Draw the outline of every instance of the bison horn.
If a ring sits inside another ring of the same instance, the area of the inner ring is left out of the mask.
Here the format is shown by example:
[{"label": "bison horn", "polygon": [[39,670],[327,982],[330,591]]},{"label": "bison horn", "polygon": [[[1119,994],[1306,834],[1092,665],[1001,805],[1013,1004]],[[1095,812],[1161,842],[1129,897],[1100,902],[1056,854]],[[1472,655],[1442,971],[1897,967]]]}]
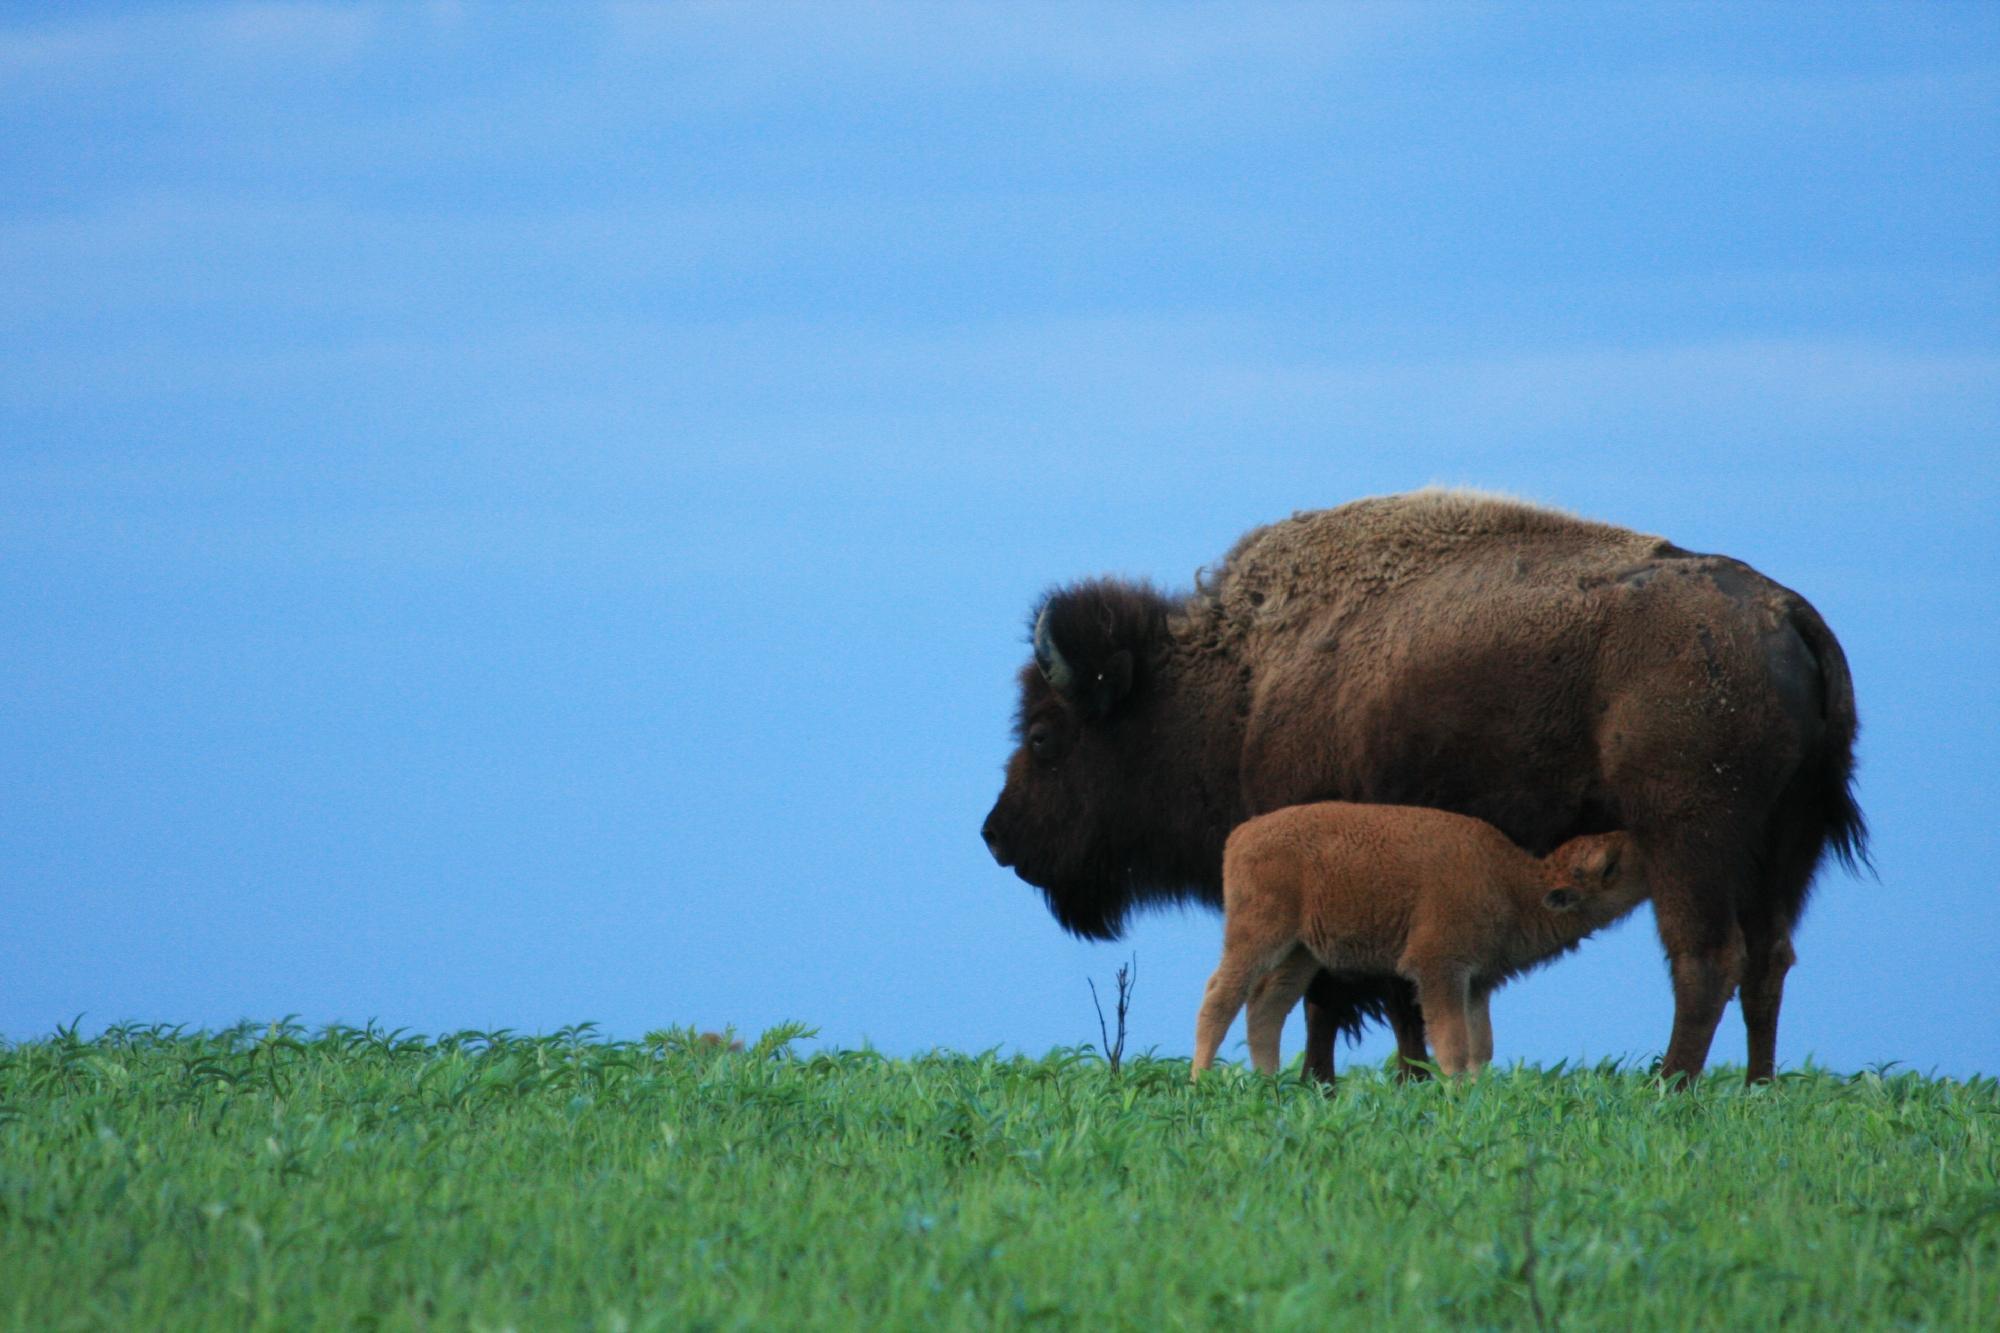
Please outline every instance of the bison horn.
[{"label": "bison horn", "polygon": [[1035,624],[1033,641],[1035,658],[1038,666],[1048,683],[1060,693],[1068,694],[1075,679],[1073,671],[1056,647],[1049,626],[1049,614],[1046,606],[1038,616]]}]

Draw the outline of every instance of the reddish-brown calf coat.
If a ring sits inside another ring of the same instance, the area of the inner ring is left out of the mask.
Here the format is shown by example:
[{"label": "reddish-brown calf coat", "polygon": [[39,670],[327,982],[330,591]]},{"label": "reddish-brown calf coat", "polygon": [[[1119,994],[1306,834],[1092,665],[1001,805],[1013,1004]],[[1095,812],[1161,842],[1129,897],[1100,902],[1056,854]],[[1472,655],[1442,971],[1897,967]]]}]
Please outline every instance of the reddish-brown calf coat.
[{"label": "reddish-brown calf coat", "polygon": [[1560,954],[1642,901],[1646,887],[1625,833],[1580,836],[1537,859],[1483,821],[1435,809],[1327,802],[1286,808],[1248,821],[1231,833],[1224,852],[1225,941],[1223,958],[1205,994],[1197,1036],[1196,1073],[1207,1067],[1237,1010],[1250,998],[1252,1059],[1267,1072],[1277,1067],[1277,1031],[1318,968],[1340,975],[1400,976],[1416,986],[1438,1062],[1448,1073],[1477,1070],[1492,1056],[1486,997],[1508,977]]}]

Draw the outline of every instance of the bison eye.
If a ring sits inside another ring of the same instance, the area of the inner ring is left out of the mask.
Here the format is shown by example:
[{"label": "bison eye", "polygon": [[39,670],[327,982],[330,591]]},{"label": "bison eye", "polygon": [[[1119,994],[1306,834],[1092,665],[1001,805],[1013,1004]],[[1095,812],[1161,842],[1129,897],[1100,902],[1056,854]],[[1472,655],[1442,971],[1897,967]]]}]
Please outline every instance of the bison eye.
[{"label": "bison eye", "polygon": [[1056,749],[1055,738],[1051,729],[1045,724],[1037,724],[1030,728],[1027,738],[1028,749],[1035,758],[1045,760],[1054,756]]}]

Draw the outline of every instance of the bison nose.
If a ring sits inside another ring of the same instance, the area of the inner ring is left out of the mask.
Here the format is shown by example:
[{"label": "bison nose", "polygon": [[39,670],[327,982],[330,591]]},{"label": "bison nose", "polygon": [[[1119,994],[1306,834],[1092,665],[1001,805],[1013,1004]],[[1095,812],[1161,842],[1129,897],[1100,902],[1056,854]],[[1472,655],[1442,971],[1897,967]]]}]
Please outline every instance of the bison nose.
[{"label": "bison nose", "polygon": [[981,829],[982,837],[993,857],[1000,866],[1005,867],[1011,865],[1011,860],[1003,843],[994,829],[992,815],[988,816]]}]

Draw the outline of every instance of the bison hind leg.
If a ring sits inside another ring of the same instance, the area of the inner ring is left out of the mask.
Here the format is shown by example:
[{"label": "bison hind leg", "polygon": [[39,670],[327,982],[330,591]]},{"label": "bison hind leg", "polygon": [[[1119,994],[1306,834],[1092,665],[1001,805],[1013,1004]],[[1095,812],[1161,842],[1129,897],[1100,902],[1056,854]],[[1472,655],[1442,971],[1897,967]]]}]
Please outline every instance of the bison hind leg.
[{"label": "bison hind leg", "polygon": [[1749,913],[1740,918],[1745,953],[1740,998],[1746,1032],[1747,1058],[1746,1082],[1752,1084],[1770,1082],[1775,1076],[1777,1031],[1785,978],[1796,959],[1789,926],[1766,913]]},{"label": "bison hind leg", "polygon": [[1731,838],[1716,824],[1691,821],[1684,836],[1643,844],[1646,872],[1659,935],[1668,960],[1675,1001],[1672,1031],[1659,1073],[1668,1083],[1688,1086],[1703,1072],[1721,1015],[1743,976],[1746,938],[1737,916],[1743,904],[1755,901],[1759,877],[1750,839]]},{"label": "bison hind leg", "polygon": [[1746,1033],[1747,1083],[1769,1082],[1775,1076],[1777,1031],[1786,975],[1796,959],[1791,932],[1804,906],[1813,878],[1832,838],[1806,782],[1797,779],[1774,817],[1764,876],[1754,895],[1739,908],[1738,921],[1745,948],[1740,998]]}]

